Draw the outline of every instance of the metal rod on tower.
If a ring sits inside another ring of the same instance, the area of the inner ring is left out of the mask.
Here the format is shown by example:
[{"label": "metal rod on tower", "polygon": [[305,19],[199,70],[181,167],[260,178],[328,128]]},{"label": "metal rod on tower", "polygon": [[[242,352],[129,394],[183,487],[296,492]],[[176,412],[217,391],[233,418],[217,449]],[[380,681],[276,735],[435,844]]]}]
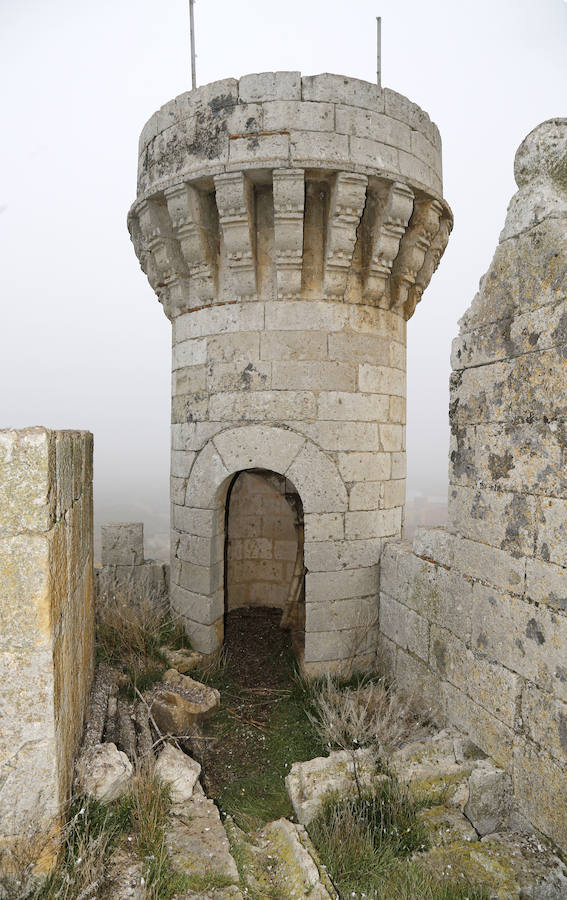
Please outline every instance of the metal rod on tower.
[{"label": "metal rod on tower", "polygon": [[195,50],[194,17],[194,0],[189,0],[190,24],[190,34],[191,56],[191,65],[192,87],[193,91],[197,86],[196,79],[196,66],[195,61],[196,57]]},{"label": "metal rod on tower", "polygon": [[376,22],[377,20],[377,85],[381,90],[381,17],[377,17]]}]

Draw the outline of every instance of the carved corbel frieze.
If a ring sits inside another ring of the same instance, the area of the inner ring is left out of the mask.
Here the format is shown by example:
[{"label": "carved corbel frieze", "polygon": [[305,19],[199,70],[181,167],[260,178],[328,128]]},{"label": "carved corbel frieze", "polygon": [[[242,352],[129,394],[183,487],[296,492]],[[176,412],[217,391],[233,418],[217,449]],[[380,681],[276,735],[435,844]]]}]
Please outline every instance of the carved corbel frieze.
[{"label": "carved corbel frieze", "polygon": [[255,297],[257,292],[255,254],[253,189],[251,184],[242,172],[219,174],[214,179],[220,227],[227,256],[228,268],[231,276],[234,299],[249,299]]},{"label": "carved corbel frieze", "polygon": [[443,208],[440,201],[420,198],[415,200],[414,209],[407,231],[402,241],[392,270],[391,285],[391,301],[390,308],[403,311],[411,309],[410,292],[416,282],[416,278],[424,263],[426,255],[439,229],[440,220],[443,213]]},{"label": "carved corbel frieze", "polygon": [[152,277],[156,282],[152,285],[164,307],[169,318],[185,305],[188,290],[188,270],[180,252],[178,242],[171,232],[171,225],[166,207],[154,199],[141,201],[137,211],[140,230],[146,248],[148,269],[152,271]]},{"label": "carved corbel frieze", "polygon": [[367,176],[353,173],[339,172],[335,177],[331,192],[327,230],[326,251],[323,291],[326,297],[343,298],[345,293],[349,271],[351,266],[357,231],[365,204],[368,181]]},{"label": "carved corbel frieze", "polygon": [[379,305],[387,292],[388,285],[394,262],[399,251],[400,243],[408,225],[414,206],[414,194],[410,187],[400,182],[394,182],[389,189],[382,215],[379,216],[372,242],[372,249],[365,289],[366,302]]},{"label": "carved corbel frieze", "polygon": [[210,304],[215,297],[216,283],[216,250],[211,212],[206,207],[207,198],[191,185],[183,183],[165,190],[165,196],[174,234],[178,239],[181,252],[187,266],[190,278],[189,291],[189,302],[192,307]]},{"label": "carved corbel frieze", "polygon": [[301,293],[305,191],[304,169],[276,169],[273,174],[274,226],[275,257],[278,299],[300,298]]},{"label": "carved corbel frieze", "polygon": [[441,219],[438,230],[425,255],[424,262],[415,279],[415,284],[410,288],[408,299],[404,307],[404,317],[408,320],[413,314],[415,309],[439,264],[441,258],[446,248],[453,225],[452,218],[448,215],[444,215]]}]

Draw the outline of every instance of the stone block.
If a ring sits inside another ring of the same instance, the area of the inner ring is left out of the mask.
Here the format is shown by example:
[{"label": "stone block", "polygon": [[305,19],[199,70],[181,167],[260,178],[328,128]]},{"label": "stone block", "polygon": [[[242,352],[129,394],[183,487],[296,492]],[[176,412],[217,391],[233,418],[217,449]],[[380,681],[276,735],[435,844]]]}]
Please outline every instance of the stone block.
[{"label": "stone block", "polygon": [[200,452],[195,460],[187,486],[186,499],[186,505],[193,507],[197,507],[208,510],[213,509],[218,505],[219,493],[227,487],[227,480],[230,474],[215,446],[209,442]]},{"label": "stone block", "polygon": [[480,489],[476,490],[452,484],[449,489],[448,512],[452,531],[458,532],[465,537],[480,543],[486,543],[517,556],[531,555],[536,533],[536,499],[532,496],[528,496],[515,493]]},{"label": "stone block", "polygon": [[338,105],[336,111],[336,131],[356,137],[378,140],[383,143],[409,151],[411,150],[411,131],[409,127],[398,120],[391,118],[373,110]]},{"label": "stone block", "polygon": [[378,626],[378,607],[377,598],[373,596],[361,599],[357,598],[338,600],[313,601],[306,604],[306,631],[311,633],[335,631],[359,627]]},{"label": "stone block", "polygon": [[539,499],[537,510],[537,534],[536,553],[542,560],[562,566],[567,568],[567,500],[551,497]]},{"label": "stone block", "polygon": [[350,511],[345,514],[345,536],[347,540],[357,540],[375,537],[380,538],[392,537],[401,533],[401,508],[394,509],[359,511]]},{"label": "stone block", "polygon": [[[171,597],[172,609],[184,620],[184,624],[190,621],[199,625],[214,626],[219,617],[223,615],[224,603],[222,592],[218,592],[211,596],[203,595],[187,590],[179,585],[172,583],[171,588]],[[201,646],[193,645],[199,652],[207,653],[212,651]]]},{"label": "stone block", "polygon": [[[329,359],[357,363],[374,363],[390,359],[391,339],[374,334],[347,332],[330,333],[328,339]],[[379,393],[389,393],[384,390]]]},{"label": "stone block", "polygon": [[285,473],[287,478],[295,485],[303,501],[304,510],[315,513],[332,512],[343,512],[347,506],[347,499],[346,490],[334,463],[330,457],[321,451],[314,445],[309,443],[303,447]]},{"label": "stone block", "polygon": [[25,531],[47,531],[53,522],[55,514],[55,495],[50,494],[50,486],[55,476],[55,448],[52,434],[42,427],[18,430],[0,430],[0,534],[15,533]]},{"label": "stone block", "polygon": [[286,165],[289,158],[290,139],[288,134],[256,134],[240,138],[232,138],[229,143],[229,166],[237,166],[242,169],[258,166],[263,168],[268,165],[276,167]]},{"label": "stone block", "polygon": [[567,613],[567,569],[538,559],[526,559],[526,575],[525,590],[528,597],[533,600],[544,603],[548,606],[563,613]]},{"label": "stone block", "polygon": [[349,138],[345,135],[341,135],[334,132],[305,131],[293,130],[290,136],[290,159],[293,166],[305,166],[330,164],[335,167],[344,167],[350,159],[349,148]]},{"label": "stone block", "polygon": [[322,331],[329,332],[340,331],[347,326],[349,319],[349,311],[347,305],[326,301],[288,300],[284,303],[278,302],[266,302],[265,307],[265,327],[267,332],[290,331]]},{"label": "stone block", "polygon": [[567,766],[567,703],[561,701],[548,692],[540,690],[535,684],[527,682],[524,688],[521,701],[521,716],[524,730],[527,737],[536,744],[542,747],[561,765]]},{"label": "stone block", "polygon": [[[204,509],[193,507],[181,507],[173,506],[173,521],[174,527],[177,531],[211,538],[221,533],[224,526],[224,517],[222,509]],[[174,531],[172,534],[172,545],[180,537]]]},{"label": "stone block", "polygon": [[101,803],[109,803],[118,799],[128,791],[132,780],[133,768],[131,763],[126,754],[118,749],[114,743],[104,743],[96,745],[82,754],[77,763],[77,780],[79,791],[82,795],[89,796]]},{"label": "stone block", "polygon": [[345,422],[335,422],[324,420],[311,423],[307,422],[291,421],[287,423],[293,429],[305,435],[323,450],[332,451],[376,451],[378,447],[378,427],[375,423]]},{"label": "stone block", "polygon": [[253,425],[228,430],[218,435],[214,441],[227,469],[233,472],[254,467],[264,468],[284,474],[298,454],[306,441],[303,437],[290,430],[260,425]]},{"label": "stone block", "polygon": [[448,681],[467,694],[478,705],[513,729],[516,724],[516,715],[523,683],[521,678],[501,665],[495,664],[479,655],[475,654],[445,628],[431,625],[430,665],[442,680]]},{"label": "stone block", "polygon": [[184,396],[189,395],[194,396],[198,395],[205,396],[207,388],[207,367],[204,365],[197,365],[175,370],[172,374],[172,396]]},{"label": "stone block", "polygon": [[399,424],[382,424],[379,426],[380,442],[380,448],[385,452],[398,452],[405,450],[405,434],[403,426]]},{"label": "stone block", "polygon": [[197,451],[201,450],[208,440],[224,427],[227,427],[223,423],[213,422],[185,422],[171,425],[171,431],[172,449],[177,450]]},{"label": "stone block", "polygon": [[358,655],[362,655],[375,648],[377,631],[374,629],[367,632],[365,629],[355,628],[336,631],[308,632],[305,636],[305,663],[332,660],[354,660]]},{"label": "stone block", "polygon": [[520,594],[524,591],[526,561],[506,551],[480,542],[452,536],[453,562],[454,567],[465,575],[487,582],[504,590]]},{"label": "stone block", "polygon": [[567,644],[567,618],[543,606],[537,606],[512,594],[504,594],[476,582],[474,589],[472,624],[472,646],[513,671],[527,678],[562,699],[567,700],[567,671],[565,663],[565,648]]},{"label": "stone block", "polygon": [[[391,478],[394,480],[401,479],[405,479],[407,472],[407,464],[405,451],[391,452]],[[405,422],[405,414],[403,419]]]},{"label": "stone block", "polygon": [[415,556],[409,554],[398,557],[397,575],[400,583],[398,590],[401,600],[429,621],[447,628],[458,637],[467,641],[470,635],[473,603],[472,584],[459,575]]},{"label": "stone block", "polygon": [[507,726],[476,703],[462,691],[445,681],[442,686],[443,700],[448,720],[471,738],[473,742],[492,758],[495,763],[507,771],[511,771],[513,763],[514,732]]},{"label": "stone block", "polygon": [[319,131],[334,131],[335,110],[332,103],[313,102],[309,103],[294,101],[277,100],[265,103],[263,108],[264,116],[264,130],[269,131],[289,131],[294,130]]},{"label": "stone block", "polygon": [[372,109],[383,112],[384,104],[382,92],[377,85],[346,76],[325,73],[312,76],[303,76],[302,81],[302,97],[304,101],[325,101],[357,107]]},{"label": "stone block", "polygon": [[209,366],[207,381],[207,389],[210,393],[244,391],[260,391],[269,390],[272,386],[272,372],[271,363],[264,363],[257,360],[247,362],[243,360],[239,362],[221,363],[214,363]]},{"label": "stone block", "polygon": [[255,361],[259,359],[260,334],[256,332],[247,332],[239,333],[227,332],[229,333],[206,337],[206,358],[208,363],[227,363]]},{"label": "stone block", "polygon": [[454,535],[447,531],[446,527],[417,527],[413,542],[413,551],[415,555],[447,567],[451,568],[453,563],[454,551],[454,545],[459,539]]},{"label": "stone block", "polygon": [[318,602],[329,602],[335,600],[348,600],[358,597],[372,597],[377,596],[378,586],[378,572],[376,566],[365,568],[359,568],[343,571],[315,572],[309,571],[306,575],[306,604]]},{"label": "stone block", "polygon": [[301,72],[284,71],[282,72],[269,72],[246,75],[240,78],[238,83],[239,99],[244,102],[263,102],[273,100],[301,100]]},{"label": "stone block", "polygon": [[412,610],[382,592],[380,596],[380,630],[388,639],[426,662],[429,656],[429,626],[428,622]]},{"label": "stone block", "polygon": [[354,367],[345,363],[322,361],[305,362],[289,361],[277,361],[272,363],[272,389],[299,390],[329,390],[355,391],[356,371]]},{"label": "stone block", "polygon": [[115,523],[101,526],[102,547],[102,566],[113,565],[141,565],[144,561],[143,528],[143,523]]},{"label": "stone block", "polygon": [[445,715],[444,698],[440,690],[440,683],[438,678],[422,660],[398,647],[396,654],[395,671],[395,683],[401,692],[413,698],[419,705],[424,714],[435,721],[442,721]]},{"label": "stone block", "polygon": [[508,826],[512,805],[512,782],[510,776],[501,769],[496,768],[489,761],[481,761],[472,772],[468,779],[469,797],[464,809],[464,813],[481,837],[504,829]]},{"label": "stone block", "polygon": [[366,363],[359,365],[358,370],[359,389],[363,392],[368,393],[376,393],[394,395],[405,397],[406,393],[406,377],[405,373],[399,369],[380,365],[371,365]]},{"label": "stone block", "polygon": [[280,422],[297,417],[316,418],[316,400],[314,394],[308,391],[279,391],[267,390],[253,392],[253,395],[242,392],[221,392],[211,397],[209,405],[210,418],[222,421],[273,421]]},{"label": "stone block", "polygon": [[176,543],[175,554],[179,559],[199,565],[206,566],[214,566],[222,560],[224,551],[222,535],[218,535],[213,537],[205,537],[180,533]]},{"label": "stone block", "polygon": [[308,542],[327,541],[342,540],[344,537],[344,515],[341,513],[328,513],[312,514],[308,513],[304,515],[305,539]]},{"label": "stone block", "polygon": [[520,810],[535,827],[551,837],[564,852],[567,850],[567,819],[564,812],[567,807],[567,781],[565,768],[556,762],[541,748],[518,735],[514,750],[514,792],[519,804]]},{"label": "stone block", "polygon": [[340,452],[338,456],[339,470],[344,482],[359,481],[383,481],[390,478],[391,468],[391,459],[389,453],[371,452]]},{"label": "stone block", "polygon": [[209,307],[180,315],[173,320],[173,341],[174,345],[191,339],[210,335],[231,334],[235,332],[261,332],[264,327],[264,303],[256,302],[245,302],[226,305]]},{"label": "stone block", "polygon": [[172,478],[185,479],[189,477],[194,460],[196,456],[195,452],[185,450],[181,451],[176,450],[172,450],[171,455],[171,462],[170,471]]},{"label": "stone block", "polygon": [[276,332],[264,332],[261,336],[260,358],[266,360],[325,360],[327,356],[327,334],[323,331],[319,332],[311,331],[307,333],[303,331],[278,331]]},{"label": "stone block", "polygon": [[351,569],[371,567],[379,562],[381,551],[381,540],[376,538],[362,540],[329,541],[325,542],[305,543],[305,565],[311,572],[336,572],[345,569]]},{"label": "stone block", "polygon": [[388,145],[377,140],[360,137],[350,137],[351,159],[353,164],[362,167],[381,170],[385,173],[399,173],[400,169],[399,158],[400,151],[396,148]]},{"label": "stone block", "polygon": [[168,785],[170,798],[173,803],[185,803],[190,800],[201,773],[201,765],[178,748],[170,744],[165,744],[155,766],[155,773],[158,780]]},{"label": "stone block", "polygon": [[363,481],[356,483],[352,483],[349,493],[349,509],[354,510],[375,510],[386,506],[383,502],[385,486],[385,482],[381,481]]},{"label": "stone block", "polygon": [[359,394],[343,392],[323,391],[319,394],[318,401],[319,419],[337,421],[379,422],[387,420],[389,412],[389,397],[376,394]]}]

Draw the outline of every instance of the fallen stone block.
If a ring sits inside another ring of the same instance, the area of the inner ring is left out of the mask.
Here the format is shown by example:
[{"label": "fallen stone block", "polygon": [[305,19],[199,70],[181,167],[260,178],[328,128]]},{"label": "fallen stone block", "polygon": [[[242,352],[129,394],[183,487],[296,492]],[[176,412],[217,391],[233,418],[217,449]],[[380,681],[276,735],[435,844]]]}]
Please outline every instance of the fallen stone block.
[{"label": "fallen stone block", "polygon": [[176,669],[179,673],[184,674],[194,669],[201,664],[204,656],[196,651],[185,649],[173,650],[167,647],[159,647],[161,653],[162,653],[171,669]]},{"label": "fallen stone block", "polygon": [[96,745],[83,753],[79,758],[76,765],[76,781],[78,792],[90,796],[103,803],[109,803],[126,793],[129,787],[133,771],[132,765],[126,754],[118,750],[115,744],[110,743]]},{"label": "fallen stone block", "polygon": [[155,765],[155,774],[160,781],[169,784],[171,801],[175,804],[186,802],[192,798],[195,785],[200,776],[201,770],[200,764],[171,744],[166,744]]},{"label": "fallen stone block", "polygon": [[[319,757],[306,762],[294,763],[285,781],[287,790],[298,822],[302,825],[307,825],[320,811],[324,798],[329,794],[335,792],[353,792],[356,788],[352,755],[346,751],[334,751],[327,757]],[[363,748],[355,751],[359,779],[364,786],[369,787],[374,779],[384,777],[377,776],[371,753]]]},{"label": "fallen stone block", "polygon": [[188,676],[181,674],[174,669],[169,669],[163,677],[163,682],[166,688],[156,688],[151,699],[151,709],[152,715],[160,731],[170,734],[186,734],[195,723],[210,713],[220,705],[220,693],[215,689],[196,681]]},{"label": "fallen stone block", "polygon": [[500,830],[508,825],[512,803],[512,785],[510,776],[502,770],[495,767],[488,761],[481,761],[472,772],[468,779],[469,797],[463,811],[481,837]]},{"label": "fallen stone block", "polygon": [[532,900],[564,900],[567,896],[567,866],[557,854],[551,842],[540,835],[509,832],[492,834],[482,839],[481,844],[506,857],[514,873],[520,897]]}]

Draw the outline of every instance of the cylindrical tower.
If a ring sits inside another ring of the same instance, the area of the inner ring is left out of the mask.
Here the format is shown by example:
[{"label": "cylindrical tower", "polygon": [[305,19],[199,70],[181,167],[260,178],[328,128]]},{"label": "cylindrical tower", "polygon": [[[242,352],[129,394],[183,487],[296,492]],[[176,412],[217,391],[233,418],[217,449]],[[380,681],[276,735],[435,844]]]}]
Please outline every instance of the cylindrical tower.
[{"label": "cylindrical tower", "polygon": [[[330,74],[302,78],[297,71],[248,75],[207,85],[168,102],[148,121],[141,134],[137,199],[129,214],[129,227],[139,261],[173,325],[171,500],[172,504],[171,601],[198,649],[210,654],[222,643],[224,606],[271,601],[285,609],[284,617],[302,625],[302,663],[308,674],[337,668],[348,659],[363,668],[374,651],[379,561],[383,540],[401,535],[405,489],[405,328],[445,249],[453,221],[442,196],[440,137],[425,112],[399,94],[362,81]],[[225,570],[237,572],[238,592],[232,601]],[[225,508],[232,493],[239,499],[233,522]],[[294,533],[282,512],[284,500],[293,512]],[[270,472],[269,491],[258,479]],[[247,472],[234,493],[235,477]]]}]

